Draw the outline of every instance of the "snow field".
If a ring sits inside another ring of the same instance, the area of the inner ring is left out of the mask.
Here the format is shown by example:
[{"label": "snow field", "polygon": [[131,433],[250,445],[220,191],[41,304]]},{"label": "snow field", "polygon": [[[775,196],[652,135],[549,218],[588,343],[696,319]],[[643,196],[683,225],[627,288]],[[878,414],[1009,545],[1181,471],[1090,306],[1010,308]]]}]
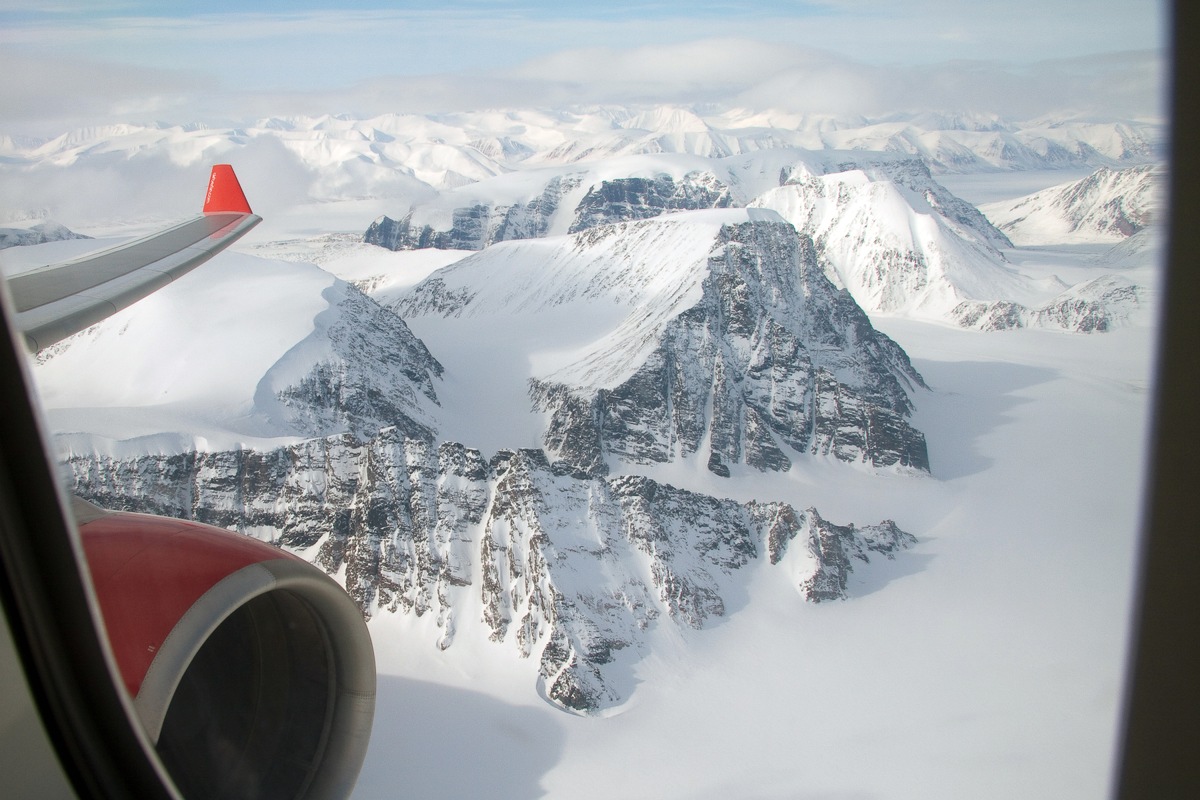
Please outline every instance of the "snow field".
[{"label": "snow field", "polygon": [[[901,317],[876,317],[872,322],[905,348],[931,388],[914,392],[915,426],[928,437],[932,476],[870,469],[821,459],[801,460],[785,475],[738,468],[724,481],[693,460],[628,470],[718,497],[777,499],[817,509],[836,524],[891,518],[919,538],[918,546],[855,576],[847,602],[804,604],[786,572],[757,563],[740,576],[747,598],[742,608],[698,632],[660,623],[644,657],[632,667],[633,693],[610,717],[589,720],[564,714],[542,701],[515,649],[487,642],[480,601],[460,608],[453,648],[430,646],[442,633],[432,616],[378,615],[371,623],[381,675],[376,729],[356,797],[783,798],[1093,798],[1106,794],[1119,710],[1139,509],[1153,333],[1147,319],[1112,333],[1090,336],[1031,330],[984,334]],[[316,241],[279,247],[324,267],[224,254],[147,305],[120,314],[35,370],[50,420],[70,447],[153,451],[196,437],[215,448],[238,442],[273,444],[277,432],[238,427],[259,379],[313,329],[335,275],[369,283],[385,301],[465,254],[395,254],[352,246],[333,253]],[[613,315],[549,317],[544,329],[522,328],[519,316],[420,317],[412,325],[447,370],[438,387],[445,437],[484,450],[539,445],[542,421],[529,412],[526,378],[569,363],[592,334],[625,314],[619,287],[595,284],[613,295]],[[1086,260],[1098,250],[1020,251],[1015,267],[1032,274],[1059,268],[1080,279],[1111,270]],[[515,283],[506,279],[485,286],[499,309]],[[515,255],[544,243],[506,245],[514,272],[525,263]],[[539,298],[562,298],[566,287],[532,286]],[[1153,288],[1153,268],[1133,268]],[[131,397],[134,384],[153,390]]]},{"label": "snow field", "polygon": [[[1029,331],[986,335],[896,319],[881,325],[907,348],[933,389],[918,398],[918,424],[929,438],[933,477],[871,476],[840,463],[808,465],[790,476],[739,475],[692,488],[770,496],[816,506],[834,522],[891,516],[920,539],[917,548],[871,569],[872,579],[852,585],[852,600],[822,605],[803,604],[783,572],[762,564],[749,570],[747,607],[701,632],[659,626],[670,645],[656,644],[636,668],[637,689],[621,713],[606,719],[577,719],[544,706],[514,675],[514,653],[484,642],[462,650],[410,652],[402,646],[410,619],[373,620],[383,678],[380,719],[357,798],[389,797],[386,778],[403,752],[427,758],[434,774],[458,776],[421,785],[423,797],[453,797],[465,787],[487,787],[493,797],[774,798],[1093,798],[1106,794],[1120,700],[1139,505],[1151,335],[1145,328],[1094,337]],[[503,772],[460,776],[464,749],[448,746],[466,734],[484,760],[505,753]],[[423,704],[418,680],[433,680],[440,705]],[[420,725],[390,709],[425,708]],[[667,465],[660,477],[682,478],[687,465]],[[462,620],[458,636],[468,641],[470,620]],[[519,742],[546,748],[526,754]]]}]

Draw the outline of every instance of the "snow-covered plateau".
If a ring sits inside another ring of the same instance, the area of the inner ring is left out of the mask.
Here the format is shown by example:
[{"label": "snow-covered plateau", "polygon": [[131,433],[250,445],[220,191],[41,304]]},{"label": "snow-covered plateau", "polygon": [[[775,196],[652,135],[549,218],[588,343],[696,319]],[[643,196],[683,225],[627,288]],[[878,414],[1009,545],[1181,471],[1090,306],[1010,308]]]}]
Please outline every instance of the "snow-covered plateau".
[{"label": "snow-covered plateau", "polygon": [[[876,121],[674,109],[596,109],[374,119],[267,120],[244,130],[124,127],[80,132],[6,154],[0,173],[49,186],[102,173],[119,188],[230,159],[265,222],[244,242],[146,300],[30,359],[67,482],[100,504],[192,517],[278,543],[335,574],[368,617],[380,670],[380,708],[356,798],[1094,798],[1107,794],[1120,711],[1152,373],[1160,241],[1154,218],[1157,128],[1149,123],[958,124],[939,115]],[[74,217],[45,191],[13,214],[59,239],[0,252],[6,274],[75,256],[145,230],[171,207]]]}]

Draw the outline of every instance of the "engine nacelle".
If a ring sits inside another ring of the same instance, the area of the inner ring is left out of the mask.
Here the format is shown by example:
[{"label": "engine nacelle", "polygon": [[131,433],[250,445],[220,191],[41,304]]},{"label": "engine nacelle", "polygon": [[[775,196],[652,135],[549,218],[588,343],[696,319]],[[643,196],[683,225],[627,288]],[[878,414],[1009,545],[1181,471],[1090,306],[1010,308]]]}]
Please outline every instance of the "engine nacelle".
[{"label": "engine nacelle", "polygon": [[180,791],[190,800],[208,797],[284,798],[344,798],[351,792],[365,755],[374,713],[376,676],[372,642],[359,609],[336,583],[312,564],[257,540],[199,523],[131,513],[108,512],[77,500],[75,513],[109,641],[122,679],[151,741]]}]

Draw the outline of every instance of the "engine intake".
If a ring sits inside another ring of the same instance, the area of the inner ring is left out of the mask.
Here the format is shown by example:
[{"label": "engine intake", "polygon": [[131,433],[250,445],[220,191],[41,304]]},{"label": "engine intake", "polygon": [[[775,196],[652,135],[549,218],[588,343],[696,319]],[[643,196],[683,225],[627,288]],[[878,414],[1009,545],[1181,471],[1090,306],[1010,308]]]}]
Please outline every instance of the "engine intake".
[{"label": "engine intake", "polygon": [[346,797],[352,789],[365,755],[374,713],[376,668],[369,634],[359,609],[334,581],[313,565],[258,540],[197,523],[131,513],[109,512],[77,500],[74,509],[110,644],[123,680],[148,735],[180,792],[190,800],[211,797],[325,800]]}]

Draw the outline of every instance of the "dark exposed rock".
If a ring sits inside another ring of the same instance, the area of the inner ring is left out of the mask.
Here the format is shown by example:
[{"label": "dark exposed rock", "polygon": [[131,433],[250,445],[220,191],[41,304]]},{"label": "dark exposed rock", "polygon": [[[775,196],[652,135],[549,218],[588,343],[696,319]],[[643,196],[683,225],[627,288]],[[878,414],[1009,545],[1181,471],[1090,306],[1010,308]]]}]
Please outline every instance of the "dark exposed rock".
[{"label": "dark exposed rock", "polygon": [[391,250],[440,249],[455,249],[478,250],[486,246],[487,221],[490,215],[490,208],[484,204],[455,209],[452,213],[452,224],[449,230],[435,230],[429,225],[413,226],[412,212],[398,221],[384,215],[371,224],[364,235],[364,242]]},{"label": "dark exposed rock", "polygon": [[[432,442],[436,428],[431,409],[438,404],[434,381],[443,373],[443,368],[401,318],[351,286],[340,284],[326,291],[332,306],[315,319],[317,330],[310,336],[326,354],[305,367],[306,371],[298,379],[287,355],[264,376],[256,390],[255,411],[278,427],[308,436],[320,436],[345,431],[366,439],[385,427],[397,427],[405,436]],[[307,341],[296,346],[296,353],[305,353]]]},{"label": "dark exposed rock", "polygon": [[475,204],[454,209],[451,213],[451,227],[447,230],[434,229],[430,224],[413,224],[415,210],[398,220],[383,216],[370,225],[362,241],[392,250],[442,249],[479,250],[501,241],[545,237],[563,196],[578,185],[580,177],[575,175],[555,176],[548,182],[542,193],[528,202],[509,205]]},{"label": "dark exposed rock", "polygon": [[1025,326],[1024,319],[1029,310],[1020,304],[1008,301],[983,302],[979,301],[963,301],[952,310],[951,317],[963,327],[996,331],[1020,328]]},{"label": "dark exposed rock", "polygon": [[685,176],[678,182],[666,174],[653,178],[624,178],[607,181],[591,188],[576,208],[575,219],[570,228],[572,233],[605,224],[651,218],[670,211],[692,210],[732,207],[733,201],[729,187],[710,174],[694,172]]},{"label": "dark exposed rock", "polygon": [[692,629],[733,612],[745,602],[743,569],[764,555],[789,573],[801,597],[814,602],[846,597],[850,565],[880,554],[889,557],[915,540],[888,522],[866,528],[830,525],[811,509],[802,512],[784,503],[738,503],[680,489],[639,476],[583,479],[555,473],[541,450],[501,451],[488,463],[479,452],[450,441],[436,448],[390,427],[367,441],[346,435],[315,439],[270,451],[239,450],[119,459],[98,455],[73,455],[67,463],[76,493],[103,506],[197,519],[253,535],[300,553],[340,579],[367,616],[388,612],[432,615],[441,633],[434,646],[452,647],[464,608],[483,608],[471,624],[537,662],[539,684],[548,700],[574,712],[591,713],[621,702],[629,687],[628,672],[648,647],[645,632],[663,620]]},{"label": "dark exposed rock", "polygon": [[953,309],[952,318],[963,327],[994,331],[1033,327],[1059,329],[1083,333],[1105,332],[1125,324],[1143,303],[1145,289],[1119,276],[1108,275],[1083,283],[1064,292],[1044,306],[1032,309],[1017,303],[1000,301],[988,303],[977,301],[964,301]]},{"label": "dark exposed rock", "polygon": [[[426,248],[480,250],[497,242],[545,237],[565,195],[580,186],[582,175],[554,176],[540,194],[528,202],[509,205],[476,204],[452,209],[450,229],[436,229],[430,225],[414,223],[418,209],[399,219],[382,216],[369,226],[362,240],[391,250],[409,250]],[[672,211],[730,207],[734,204],[730,188],[710,173],[692,172],[677,181],[665,174],[652,178],[619,178],[591,187],[577,206],[569,229],[572,233],[609,223],[650,218]]]},{"label": "dark exposed rock", "polygon": [[701,301],[668,324],[657,346],[629,378],[613,389],[584,390],[539,379],[531,382],[531,396],[537,408],[551,413],[543,443],[563,472],[591,476],[605,474],[606,456],[633,463],[662,463],[706,449],[705,459],[713,473],[728,476],[730,465],[743,463],[761,470],[787,470],[793,454],[831,455],[839,460],[930,469],[924,436],[906,422],[912,408],[906,389],[925,385],[902,350],[890,339],[874,330],[865,314],[844,291],[836,290],[818,265],[811,241],[783,222],[757,221],[723,228],[710,258]]}]

